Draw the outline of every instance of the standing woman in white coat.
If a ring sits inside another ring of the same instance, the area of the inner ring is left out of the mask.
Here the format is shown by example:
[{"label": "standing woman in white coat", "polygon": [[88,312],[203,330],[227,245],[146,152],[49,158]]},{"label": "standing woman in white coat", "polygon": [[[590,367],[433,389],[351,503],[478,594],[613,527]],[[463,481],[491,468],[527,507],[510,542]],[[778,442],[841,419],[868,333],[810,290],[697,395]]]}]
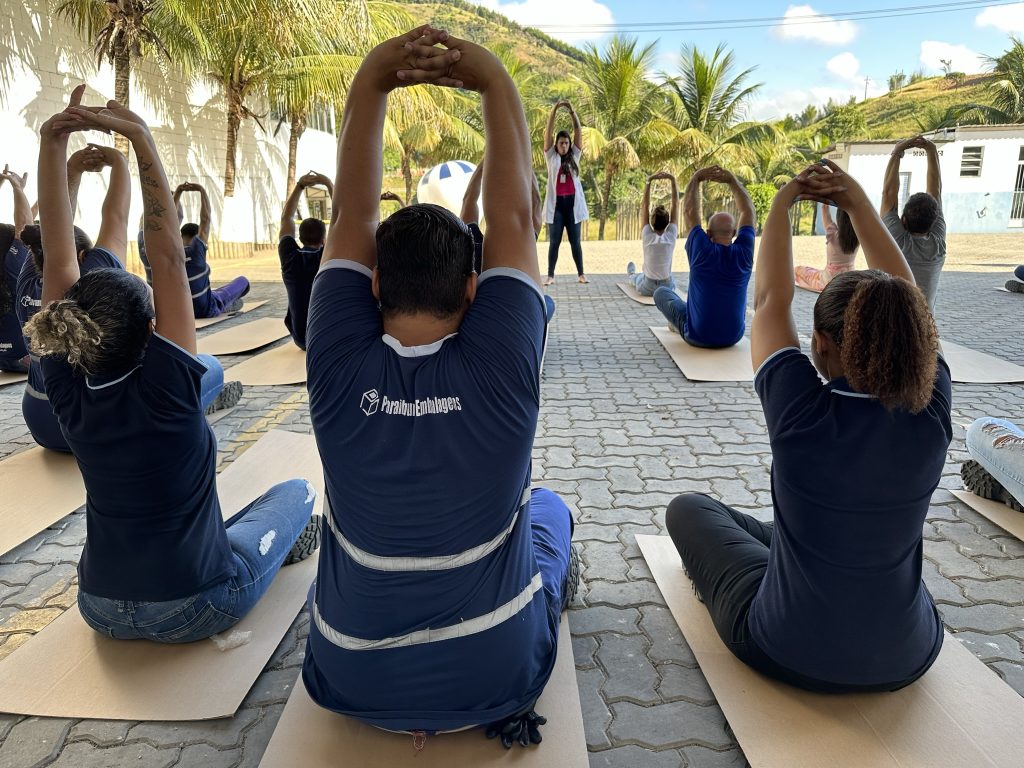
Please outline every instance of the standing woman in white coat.
[{"label": "standing woman in white coat", "polygon": [[[582,128],[576,112],[568,101],[562,100],[555,104],[550,115],[545,134],[544,151],[548,169],[548,179],[545,196],[544,213],[549,232],[548,271],[543,285],[552,285],[563,231],[567,232],[580,284],[589,282],[584,274],[580,224],[590,218],[580,179],[579,163],[582,153]],[[554,127],[558,110],[563,107],[568,110],[573,122],[574,132],[572,138],[566,130],[554,135]]]}]

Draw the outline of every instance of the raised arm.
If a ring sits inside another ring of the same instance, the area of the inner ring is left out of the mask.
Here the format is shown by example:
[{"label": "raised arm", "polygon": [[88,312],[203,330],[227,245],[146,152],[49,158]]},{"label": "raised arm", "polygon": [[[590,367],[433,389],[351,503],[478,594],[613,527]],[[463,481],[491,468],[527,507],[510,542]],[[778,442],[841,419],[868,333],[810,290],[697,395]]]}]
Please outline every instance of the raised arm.
[{"label": "raised arm", "polygon": [[882,195],[879,214],[884,216],[897,208],[899,196],[899,178],[901,161],[908,146],[912,140],[905,140],[896,144],[892,152],[884,175]]},{"label": "raised arm", "polygon": [[666,173],[665,176],[670,182],[671,199],[670,214],[670,223],[678,226],[679,214],[679,195],[676,177],[670,173]]},{"label": "raised arm", "polygon": [[467,224],[480,222],[479,205],[479,200],[482,186],[483,176],[483,159],[474,170],[471,176],[466,190],[463,199],[460,217]]},{"label": "raised arm", "polygon": [[940,209],[942,205],[942,188],[940,162],[938,151],[936,145],[930,140],[921,137],[919,146],[925,150],[928,159],[927,182],[927,192],[931,196],[938,202]]},{"label": "raised arm", "polygon": [[583,147],[582,128],[579,118],[575,110],[569,102],[567,101],[565,105],[569,112],[573,123],[574,134],[573,135],[573,145],[578,149],[582,151]]},{"label": "raised arm", "polygon": [[306,186],[308,173],[298,179],[288,198],[286,200],[283,207],[280,224],[279,235],[279,239],[286,237],[295,237],[296,233],[295,226],[295,220],[300,199]]},{"label": "raised arm", "polygon": [[641,206],[641,227],[650,227],[650,193],[653,180],[656,178],[656,175],[652,175],[647,178],[645,185]]},{"label": "raised arm", "polygon": [[447,33],[426,25],[380,44],[367,55],[352,81],[346,101],[338,147],[338,159],[333,204],[333,219],[323,257],[324,263],[336,258],[346,258],[372,269],[376,263],[375,231],[380,218],[379,197],[383,174],[383,130],[388,92],[397,87],[423,81],[454,86],[457,81],[446,75],[461,55],[458,51],[446,51],[432,46],[447,39]]},{"label": "raised arm", "polygon": [[404,208],[405,206],[403,199],[393,192],[389,191],[381,192],[380,199],[381,202],[395,202],[398,206],[399,209]]},{"label": "raised arm", "polygon": [[14,207],[13,213],[14,217],[15,237],[20,236],[21,230],[33,222],[32,208],[24,191],[28,176],[28,171],[21,175],[10,171],[6,164],[3,172],[0,176],[0,180],[7,180],[12,188]]},{"label": "raised arm", "polygon": [[827,197],[848,213],[870,269],[878,269],[896,277],[901,277],[914,284],[915,279],[903,253],[871,205],[870,201],[860,184],[831,161],[822,161],[825,165],[817,166],[816,175],[826,175],[839,190]]},{"label": "raised arm", "polygon": [[128,221],[131,193],[131,179],[127,159],[113,147],[103,147],[95,145],[102,156],[102,163],[110,166],[111,170],[107,191],[102,208],[100,229],[96,239],[96,246],[108,250],[124,264],[126,258]]},{"label": "raised arm", "polygon": [[77,203],[82,176],[85,171],[98,171],[96,152],[91,145],[73,153],[68,159],[67,164],[68,194],[73,219],[77,213]]},{"label": "raised arm", "polygon": [[722,181],[728,184],[732,192],[739,214],[737,228],[756,226],[756,211],[752,200],[746,189],[730,171],[723,171]]},{"label": "raised arm", "polygon": [[831,206],[826,203],[821,204],[822,220],[823,225],[827,234],[827,230],[835,225],[831,212]]},{"label": "raised arm", "polygon": [[701,185],[708,169],[699,169],[692,176],[684,192],[683,205],[683,212],[684,224],[688,233],[695,227],[701,226],[702,219],[701,202]]},{"label": "raised arm", "polygon": [[197,183],[192,185],[193,190],[199,192],[201,201],[199,231],[198,236],[204,243],[208,243],[210,234],[212,213],[210,198],[205,188],[201,185]]},{"label": "raised arm", "polygon": [[545,131],[544,144],[543,149],[546,154],[551,149],[554,144],[554,130],[558,111],[562,106],[566,106],[567,102],[560,100],[553,107],[549,115]]},{"label": "raised arm", "polygon": [[488,235],[484,242],[483,262],[487,269],[506,267],[525,272],[539,287],[541,279],[538,265],[533,218],[533,202],[531,190],[533,176],[530,139],[524,111],[519,94],[510,76],[496,56],[481,46],[450,37],[444,45],[461,55],[452,69],[453,76],[464,82],[464,87],[481,93],[486,144],[484,161],[487,171],[483,180],[484,216],[488,223]]},{"label": "raised arm", "polygon": [[185,263],[185,256],[178,223],[174,218],[174,199],[152,135],[142,119],[115,101],[109,101],[105,108],[72,108],[90,127],[124,135],[133,147],[139,170],[144,209],[144,242],[153,277],[154,306],[157,333],[191,353],[196,354],[195,320]]},{"label": "raised arm", "polygon": [[80,85],[73,90],[66,110],[51,117],[41,126],[38,172],[41,183],[39,189],[39,210],[42,247],[46,254],[43,270],[42,303],[44,307],[53,301],[61,299],[80,277],[80,272],[73,232],[73,219],[67,189],[67,144],[70,133],[86,129],[83,120],[71,112],[81,101],[86,86]]},{"label": "raised arm", "polygon": [[[187,183],[181,183],[174,191],[172,197],[176,213],[179,226],[184,222],[184,210],[181,201],[181,197],[183,193],[187,189],[188,185]],[[140,223],[140,229],[144,229],[144,219],[145,215],[144,213]]]}]

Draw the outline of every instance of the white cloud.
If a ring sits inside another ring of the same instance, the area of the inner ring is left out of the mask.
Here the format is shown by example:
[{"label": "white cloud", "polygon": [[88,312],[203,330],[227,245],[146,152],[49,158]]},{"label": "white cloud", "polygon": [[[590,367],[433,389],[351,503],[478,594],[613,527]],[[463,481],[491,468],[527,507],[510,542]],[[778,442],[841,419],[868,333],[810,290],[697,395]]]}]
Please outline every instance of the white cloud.
[{"label": "white cloud", "polygon": [[[818,12],[811,5],[790,5],[784,15],[784,21],[772,29],[778,38],[785,40],[805,40],[824,45],[844,45],[850,43],[857,36],[858,28],[853,22],[834,18]],[[806,17],[819,17],[821,21],[809,23]]]},{"label": "white cloud", "polygon": [[830,59],[826,65],[827,70],[834,75],[842,80],[853,82],[861,80],[860,71],[860,62],[854,54],[850,52],[844,52]]},{"label": "white cloud", "polygon": [[[752,103],[748,115],[748,119],[761,121],[780,119],[789,114],[798,114],[808,105],[823,106],[830,100],[844,104],[853,96],[859,102],[864,98],[864,88],[862,80],[859,86],[851,84],[847,87],[829,87],[825,86],[781,91],[768,91]],[[886,84],[877,84],[872,80],[868,87],[868,98],[879,96],[887,92]]]},{"label": "white cloud", "polygon": [[1009,33],[1024,32],[1024,3],[1015,3],[1009,5],[985,8],[975,19],[976,25],[981,27],[990,26]]},{"label": "white cloud", "polygon": [[921,43],[920,58],[921,63],[927,68],[934,71],[941,71],[943,66],[941,59],[950,60],[952,70],[972,74],[984,71],[986,66],[984,57],[966,46],[947,43],[939,41],[932,41],[926,40]]},{"label": "white cloud", "polygon": [[476,0],[476,4],[497,12],[524,26],[560,27],[562,31],[544,29],[552,37],[571,44],[600,39],[607,33],[590,31],[577,32],[569,31],[574,25],[584,24],[588,25],[613,24],[614,18],[610,8],[597,0],[524,0],[505,2],[498,0]]}]

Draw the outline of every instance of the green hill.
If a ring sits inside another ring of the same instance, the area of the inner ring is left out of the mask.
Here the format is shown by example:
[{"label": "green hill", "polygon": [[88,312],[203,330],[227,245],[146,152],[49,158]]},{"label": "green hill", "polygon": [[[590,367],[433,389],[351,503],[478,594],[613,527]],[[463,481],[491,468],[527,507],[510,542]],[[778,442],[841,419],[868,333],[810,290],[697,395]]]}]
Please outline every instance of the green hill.
[{"label": "green hill", "polygon": [[[863,139],[881,139],[905,137],[937,128],[951,107],[974,103],[987,103],[989,99],[985,85],[992,77],[988,75],[970,75],[962,85],[954,87],[950,81],[943,77],[929,78],[907,86],[892,94],[887,94],[854,104],[854,111],[863,115],[869,135],[856,137]],[[800,131],[812,134],[819,131],[827,133],[825,118]]]}]

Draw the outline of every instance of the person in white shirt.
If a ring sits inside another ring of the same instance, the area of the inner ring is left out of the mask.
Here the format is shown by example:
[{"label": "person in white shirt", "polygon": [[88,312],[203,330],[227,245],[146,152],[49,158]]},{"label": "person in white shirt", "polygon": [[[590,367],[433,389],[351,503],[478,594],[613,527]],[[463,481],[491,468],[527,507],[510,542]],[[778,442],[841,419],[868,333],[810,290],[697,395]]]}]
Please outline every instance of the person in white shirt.
[{"label": "person in white shirt", "polygon": [[[674,290],[675,282],[671,274],[673,255],[678,236],[678,216],[679,202],[676,178],[669,172],[659,172],[648,177],[645,187],[641,211],[642,223],[641,237],[644,257],[642,271],[638,273],[634,261],[627,264],[627,275],[639,294],[651,297],[656,289],[663,286]],[[652,183],[661,179],[669,180],[671,187],[671,203],[670,210],[659,204],[651,211],[650,196]]]}]

